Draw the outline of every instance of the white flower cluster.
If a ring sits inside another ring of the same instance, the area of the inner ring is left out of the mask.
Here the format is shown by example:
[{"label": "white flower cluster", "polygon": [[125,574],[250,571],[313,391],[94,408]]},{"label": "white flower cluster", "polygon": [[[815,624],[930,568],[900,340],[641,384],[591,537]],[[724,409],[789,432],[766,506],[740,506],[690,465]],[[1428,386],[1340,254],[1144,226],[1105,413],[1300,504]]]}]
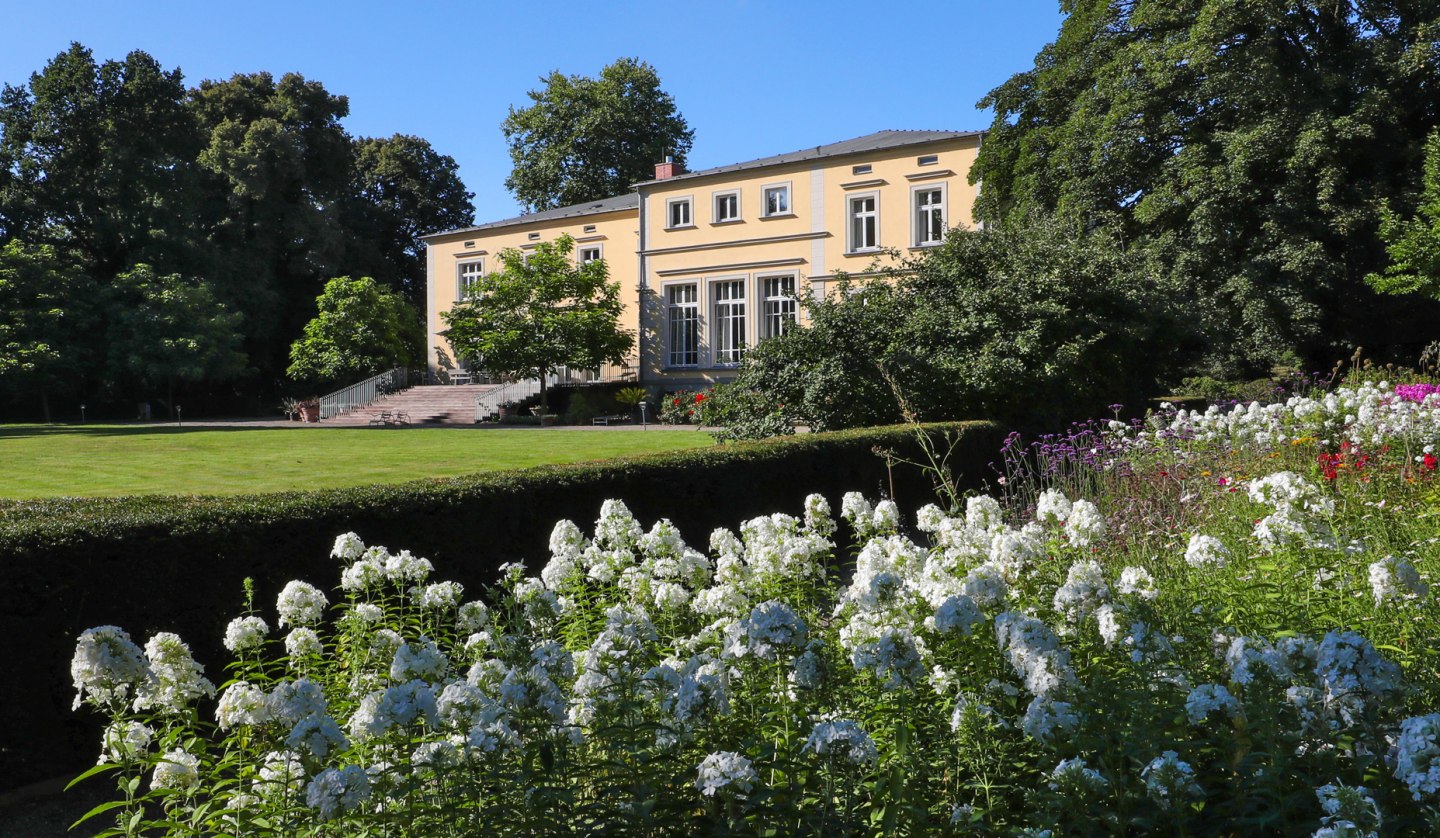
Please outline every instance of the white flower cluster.
[{"label": "white flower cluster", "polygon": [[820,721],[814,726],[802,750],[843,763],[859,767],[866,767],[873,764],[878,757],[878,749],[871,737],[854,721],[842,719]]},{"label": "white flower cluster", "polygon": [[1401,723],[1399,735],[1394,746],[1394,776],[1408,787],[1417,802],[1440,795],[1440,712],[1406,719]]},{"label": "white flower cluster", "polygon": [[698,765],[696,786],[704,796],[712,797],[719,793],[729,796],[739,796],[750,793],[759,778],[750,760],[740,754],[732,752],[717,752],[709,755]]},{"label": "white flower cluster", "polygon": [[1334,541],[1326,518],[1334,513],[1334,502],[1323,495],[1317,487],[1296,473],[1286,471],[1274,473],[1250,482],[1248,488],[1249,497],[1254,501],[1271,507],[1274,511],[1254,525],[1253,537],[1263,545],[1273,547],[1296,541],[1306,546],[1334,546]]},{"label": "white flower cluster", "polygon": [[151,785],[154,790],[170,789],[188,791],[199,785],[199,757],[182,749],[172,749],[163,754],[154,769]]},{"label": "white flower cluster", "polygon": [[1377,838],[1383,819],[1378,805],[1367,788],[1360,786],[1347,786],[1343,784],[1328,784],[1315,790],[1324,816],[1321,822],[1321,828],[1312,836],[1334,836],[1338,838]]},{"label": "white flower cluster", "polygon": [[1157,805],[1166,810],[1174,809],[1204,794],[1194,776],[1194,771],[1190,764],[1180,759],[1176,751],[1165,751],[1161,756],[1154,759],[1142,770],[1141,777],[1144,782],[1147,794]]},{"label": "white flower cluster", "polygon": [[1377,606],[1424,600],[1428,594],[1429,586],[1421,577],[1415,566],[1405,559],[1392,556],[1388,556],[1369,565],[1368,571],[1373,597]]},{"label": "white flower cluster", "polygon": [[1096,792],[1101,792],[1109,787],[1109,781],[1098,771],[1089,767],[1083,758],[1069,758],[1061,761],[1051,773],[1048,782],[1048,787],[1052,790],[1068,796],[1082,798]]},{"label": "white flower cluster", "polygon": [[151,709],[161,713],[182,713],[194,701],[202,697],[214,697],[215,686],[203,676],[203,668],[193,658],[189,648],[177,634],[162,632],[148,640],[144,650],[148,663],[149,675],[140,685],[134,704],[136,710]]},{"label": "white flower cluster", "polygon": [[262,617],[252,615],[234,619],[227,626],[224,639],[224,646],[231,651],[241,654],[260,648],[269,634],[269,626]]},{"label": "white flower cluster", "polygon": [[1019,612],[1004,612],[995,618],[995,628],[998,645],[1018,676],[1022,678],[1027,689],[1035,696],[1047,696],[1074,682],[1075,677],[1068,651],[1061,648],[1058,638],[1042,621]]},{"label": "white flower cluster", "polygon": [[894,534],[899,527],[900,519],[898,507],[893,500],[883,500],[873,506],[860,492],[848,492],[842,498],[841,515],[851,526],[858,540],[862,542],[875,537]]},{"label": "white flower cluster", "polygon": [[1053,600],[1054,609],[1071,625],[1077,625],[1110,600],[1110,591],[1099,562],[1092,560],[1083,560],[1073,563],[1069,569],[1066,582],[1056,590]]},{"label": "white flower cluster", "polygon": [[1202,534],[1193,534],[1189,540],[1185,554],[1185,562],[1192,567],[1224,567],[1229,561],[1231,554],[1224,544],[1218,538]]},{"label": "white flower cluster", "polygon": [[1206,684],[1193,688],[1185,702],[1186,712],[1191,724],[1199,725],[1205,722],[1211,714],[1218,713],[1233,719],[1239,712],[1239,703],[1224,685]]},{"label": "white flower cluster", "polygon": [[306,789],[306,805],[315,810],[320,821],[328,821],[343,813],[351,811],[370,798],[371,792],[370,778],[364,768],[351,765],[343,768],[328,768],[322,771],[311,780]]},{"label": "white flower cluster", "polygon": [[292,580],[286,585],[277,599],[277,611],[279,615],[279,626],[283,628],[287,625],[298,626],[309,626],[319,621],[329,603],[324,593],[314,586],[302,581]]},{"label": "white flower cluster", "polygon": [[143,653],[126,632],[116,626],[101,626],[85,630],[79,637],[70,668],[77,694],[73,705],[76,709],[86,697],[99,707],[128,701],[131,694],[150,677],[149,665]]}]

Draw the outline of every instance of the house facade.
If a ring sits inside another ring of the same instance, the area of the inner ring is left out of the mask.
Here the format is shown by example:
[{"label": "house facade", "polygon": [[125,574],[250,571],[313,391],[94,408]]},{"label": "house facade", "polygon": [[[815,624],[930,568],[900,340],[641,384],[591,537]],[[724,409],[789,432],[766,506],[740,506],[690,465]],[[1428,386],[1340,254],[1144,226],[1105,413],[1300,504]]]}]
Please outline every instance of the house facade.
[{"label": "house facade", "polygon": [[442,382],[460,364],[440,333],[445,327],[440,315],[482,274],[494,268],[502,248],[526,249],[566,233],[576,240],[576,259],[603,258],[627,305],[621,323],[638,337],[634,354],[623,367],[601,371],[602,377],[626,377],[667,389],[702,386],[731,378],[746,349],[801,323],[800,294],[829,294],[839,273],[862,279],[941,243],[947,229],[969,225],[978,188],[967,179],[983,136],[982,132],[884,131],[851,140],[727,166],[685,173],[672,163],[657,164],[655,179],[636,184],[632,194],[427,236],[431,373]]}]

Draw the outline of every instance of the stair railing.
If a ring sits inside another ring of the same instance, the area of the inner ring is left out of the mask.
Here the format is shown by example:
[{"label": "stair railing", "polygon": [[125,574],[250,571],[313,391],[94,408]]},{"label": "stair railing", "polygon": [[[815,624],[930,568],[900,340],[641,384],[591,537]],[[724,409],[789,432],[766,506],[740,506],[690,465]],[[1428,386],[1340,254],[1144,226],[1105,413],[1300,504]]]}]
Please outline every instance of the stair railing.
[{"label": "stair railing", "polygon": [[410,379],[409,370],[397,367],[327,395],[320,399],[320,419],[329,419],[365,407],[382,397],[407,387]]}]

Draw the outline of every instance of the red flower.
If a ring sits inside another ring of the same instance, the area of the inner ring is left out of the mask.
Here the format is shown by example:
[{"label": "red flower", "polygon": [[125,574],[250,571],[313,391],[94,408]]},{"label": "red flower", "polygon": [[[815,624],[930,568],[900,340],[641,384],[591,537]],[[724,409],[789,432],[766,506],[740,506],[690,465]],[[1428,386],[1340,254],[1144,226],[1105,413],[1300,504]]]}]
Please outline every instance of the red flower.
[{"label": "red flower", "polygon": [[681,403],[681,401],[678,397],[673,400],[673,406],[679,407]]},{"label": "red flower", "polygon": [[705,393],[696,393],[694,401],[698,404],[705,400]]},{"label": "red flower", "polygon": [[1423,468],[1427,471],[1434,471],[1440,463],[1434,455],[1430,453],[1425,453],[1423,459]]}]

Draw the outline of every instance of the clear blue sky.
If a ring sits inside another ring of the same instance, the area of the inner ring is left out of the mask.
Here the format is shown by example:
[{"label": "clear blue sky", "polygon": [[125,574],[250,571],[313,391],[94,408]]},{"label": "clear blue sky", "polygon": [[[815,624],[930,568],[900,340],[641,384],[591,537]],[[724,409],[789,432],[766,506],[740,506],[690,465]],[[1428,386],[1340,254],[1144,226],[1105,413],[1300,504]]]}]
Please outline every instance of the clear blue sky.
[{"label": "clear blue sky", "polygon": [[990,119],[974,105],[987,91],[1030,65],[1038,49],[1055,38],[1061,19],[1057,0],[929,2],[836,0],[673,2],[432,2],[403,0],[190,2],[155,0],[0,0],[0,82],[20,85],[73,40],[87,45],[100,62],[142,48],[166,68],[181,68],[189,85],[251,71],[297,72],[350,99],[346,129],[356,136],[418,135],[457,160],[481,222],[515,215],[519,209],[503,185],[511,165],[499,126],[509,107],[529,104],[526,95],[551,70],[591,76],[619,56],[636,56],[652,64],[695,133],[690,168],[722,165],[854,137],[882,129],[979,129]]}]

